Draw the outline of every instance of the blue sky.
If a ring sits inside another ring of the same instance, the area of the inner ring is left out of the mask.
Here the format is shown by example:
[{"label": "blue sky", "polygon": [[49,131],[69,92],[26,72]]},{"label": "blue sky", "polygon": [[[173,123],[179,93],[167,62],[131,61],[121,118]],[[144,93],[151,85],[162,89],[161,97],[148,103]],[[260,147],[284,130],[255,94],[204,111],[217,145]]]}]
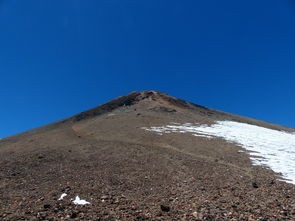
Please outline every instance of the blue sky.
[{"label": "blue sky", "polygon": [[174,96],[217,109],[289,126],[295,127],[294,111],[295,107],[294,90],[295,74],[295,5],[294,1],[260,0],[237,1],[233,0],[179,1],[171,0],[126,1],[118,0],[53,0],[49,1],[41,0],[0,0],[0,96],[1,100],[0,113],[0,137],[4,137],[55,121],[59,120],[101,104],[115,97],[137,90],[150,89],[162,91]]}]

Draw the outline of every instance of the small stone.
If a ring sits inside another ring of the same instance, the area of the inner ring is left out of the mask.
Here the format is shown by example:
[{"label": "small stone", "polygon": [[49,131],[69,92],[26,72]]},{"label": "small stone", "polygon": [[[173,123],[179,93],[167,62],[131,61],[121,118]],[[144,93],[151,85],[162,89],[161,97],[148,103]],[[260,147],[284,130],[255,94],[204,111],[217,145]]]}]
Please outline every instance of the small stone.
[{"label": "small stone", "polygon": [[170,207],[165,205],[161,205],[160,207],[163,212],[169,212],[170,211]]},{"label": "small stone", "polygon": [[73,212],[70,216],[70,218],[75,219],[73,218],[77,218],[78,214],[75,212]]},{"label": "small stone", "polygon": [[119,199],[117,197],[113,202],[114,204],[118,204],[119,203]]},{"label": "small stone", "polygon": [[64,211],[65,207],[61,205],[58,205],[58,206],[54,208],[54,212],[56,212],[56,213],[60,211]]},{"label": "small stone", "polygon": [[38,199],[37,202],[39,202],[44,201],[44,197],[42,197]]},{"label": "small stone", "polygon": [[108,196],[106,195],[104,195],[100,198],[103,200],[107,200],[108,198]]},{"label": "small stone", "polygon": [[85,215],[83,214],[85,213],[80,213],[79,216],[79,218],[83,219]]},{"label": "small stone", "polygon": [[109,215],[107,219],[109,221],[116,221],[116,219],[113,215]]},{"label": "small stone", "polygon": [[256,182],[252,182],[252,187],[255,188],[259,188],[258,184]]},{"label": "small stone", "polygon": [[51,207],[51,205],[49,204],[45,204],[43,205],[44,209],[50,209]]},{"label": "small stone", "polygon": [[135,220],[138,221],[143,221],[147,220],[147,217],[144,215],[138,215]]}]

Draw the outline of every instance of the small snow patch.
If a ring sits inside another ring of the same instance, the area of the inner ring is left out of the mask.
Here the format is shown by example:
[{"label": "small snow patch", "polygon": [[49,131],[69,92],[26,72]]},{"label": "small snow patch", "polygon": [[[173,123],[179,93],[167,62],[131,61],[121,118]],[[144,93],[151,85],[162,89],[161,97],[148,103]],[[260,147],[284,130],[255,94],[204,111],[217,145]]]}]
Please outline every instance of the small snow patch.
[{"label": "small snow patch", "polygon": [[65,196],[66,198],[67,194],[65,193],[63,193],[58,200],[59,200],[59,201],[64,199]]},{"label": "small snow patch", "polygon": [[72,202],[76,205],[84,205],[91,204],[85,200],[80,199],[80,197],[78,196],[76,196],[75,200]]}]

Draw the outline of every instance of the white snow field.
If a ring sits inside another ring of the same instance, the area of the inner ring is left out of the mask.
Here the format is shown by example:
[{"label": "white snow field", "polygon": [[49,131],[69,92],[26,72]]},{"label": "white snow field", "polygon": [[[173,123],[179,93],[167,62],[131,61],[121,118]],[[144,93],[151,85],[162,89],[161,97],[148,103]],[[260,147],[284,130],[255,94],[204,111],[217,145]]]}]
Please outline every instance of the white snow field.
[{"label": "white snow field", "polygon": [[295,134],[290,132],[274,130],[249,124],[230,121],[218,121],[212,125],[204,125],[187,123],[182,125],[174,123],[173,124],[159,127],[149,127],[151,128],[143,127],[142,129],[149,131],[155,132],[160,135],[167,133],[190,133],[195,136],[202,137],[207,139],[222,138],[231,143],[235,143],[249,151],[252,162],[256,165],[260,165],[268,167],[277,173],[281,173],[286,182],[295,184]]}]

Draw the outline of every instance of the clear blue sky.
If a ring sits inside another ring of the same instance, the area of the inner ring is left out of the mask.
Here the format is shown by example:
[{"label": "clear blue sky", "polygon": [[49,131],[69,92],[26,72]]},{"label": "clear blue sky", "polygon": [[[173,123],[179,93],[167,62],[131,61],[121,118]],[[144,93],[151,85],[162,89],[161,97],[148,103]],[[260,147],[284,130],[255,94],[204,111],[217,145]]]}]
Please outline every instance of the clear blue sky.
[{"label": "clear blue sky", "polygon": [[245,1],[229,0],[208,0],[204,1],[188,0],[150,0],[146,1],[132,0],[49,0],[0,0],[0,94],[1,98],[0,113],[0,137],[11,135],[64,118],[98,105],[118,96],[137,90],[149,89],[158,90],[209,107],[285,125],[295,127],[295,101],[294,97],[295,71],[295,3],[291,0],[249,0]]}]

